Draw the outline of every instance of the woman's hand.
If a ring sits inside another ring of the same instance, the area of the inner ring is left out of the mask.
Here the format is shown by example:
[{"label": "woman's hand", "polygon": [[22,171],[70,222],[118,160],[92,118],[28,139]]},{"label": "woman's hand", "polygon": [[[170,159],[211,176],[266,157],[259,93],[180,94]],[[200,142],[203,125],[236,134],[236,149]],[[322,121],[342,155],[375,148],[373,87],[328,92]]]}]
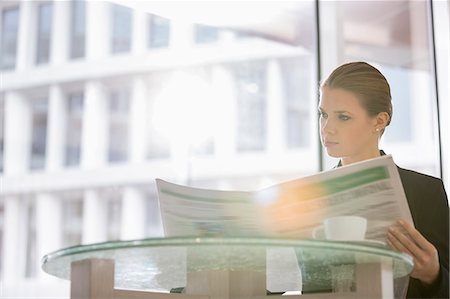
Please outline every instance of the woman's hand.
[{"label": "woman's hand", "polygon": [[395,225],[389,228],[387,242],[390,247],[395,250],[406,253],[412,256],[414,261],[414,267],[410,275],[414,278],[419,279],[422,283],[431,284],[437,279],[440,269],[439,259],[437,249],[428,240],[424,238],[420,232],[416,230],[413,226],[400,219]]}]

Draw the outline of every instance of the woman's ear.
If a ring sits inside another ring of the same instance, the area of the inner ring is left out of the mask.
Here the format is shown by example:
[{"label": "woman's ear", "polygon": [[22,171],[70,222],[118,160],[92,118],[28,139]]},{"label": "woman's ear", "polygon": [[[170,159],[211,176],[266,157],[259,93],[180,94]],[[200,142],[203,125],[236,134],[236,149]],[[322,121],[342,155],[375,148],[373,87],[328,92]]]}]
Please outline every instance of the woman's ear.
[{"label": "woman's ear", "polygon": [[389,114],[386,112],[380,112],[376,117],[376,128],[380,130],[382,130],[388,125],[390,118]]}]

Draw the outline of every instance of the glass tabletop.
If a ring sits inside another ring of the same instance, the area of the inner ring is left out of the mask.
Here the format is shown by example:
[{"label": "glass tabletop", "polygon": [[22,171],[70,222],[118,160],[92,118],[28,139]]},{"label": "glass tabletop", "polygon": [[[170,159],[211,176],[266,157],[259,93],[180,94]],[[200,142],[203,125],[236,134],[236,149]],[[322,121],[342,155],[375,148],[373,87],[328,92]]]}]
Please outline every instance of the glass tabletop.
[{"label": "glass tabletop", "polygon": [[70,279],[70,267],[72,262],[90,258],[113,259],[115,266],[115,287],[118,288],[167,292],[172,289],[186,286],[186,277],[189,272],[218,270],[227,271],[250,271],[266,273],[266,286],[269,291],[302,291],[315,292],[331,289],[333,271],[341,275],[354,276],[355,265],[366,263],[382,263],[392,266],[394,278],[404,277],[411,272],[413,265],[412,258],[408,255],[393,251],[380,244],[372,242],[347,242],[261,238],[181,237],[179,238],[157,238],[127,241],[115,241],[70,247],[50,253],[42,258],[42,268],[47,273],[63,279]]}]

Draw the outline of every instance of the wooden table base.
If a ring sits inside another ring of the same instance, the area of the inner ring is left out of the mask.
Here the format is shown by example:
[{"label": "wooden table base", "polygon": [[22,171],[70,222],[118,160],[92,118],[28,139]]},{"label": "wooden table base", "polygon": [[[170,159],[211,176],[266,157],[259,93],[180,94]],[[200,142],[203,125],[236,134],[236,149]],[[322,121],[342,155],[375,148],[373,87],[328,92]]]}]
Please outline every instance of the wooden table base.
[{"label": "wooden table base", "polygon": [[[272,295],[266,296],[266,279],[264,273],[245,271],[205,271],[188,273],[186,290],[186,294],[176,294],[114,289],[114,261],[107,259],[87,259],[71,263],[71,299],[138,299],[189,299],[235,299],[239,298],[254,299],[280,298],[282,295]],[[290,299],[349,298],[374,298],[393,299],[393,276],[391,267],[382,263],[356,264],[356,292],[345,292],[297,295],[286,296]]]}]

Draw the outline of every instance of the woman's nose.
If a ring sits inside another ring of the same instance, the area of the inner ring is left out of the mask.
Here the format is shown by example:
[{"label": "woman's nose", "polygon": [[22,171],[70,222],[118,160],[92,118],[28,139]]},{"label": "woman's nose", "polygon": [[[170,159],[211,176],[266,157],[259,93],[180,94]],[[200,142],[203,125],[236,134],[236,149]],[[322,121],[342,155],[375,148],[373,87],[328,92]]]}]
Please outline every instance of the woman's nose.
[{"label": "woman's nose", "polygon": [[333,123],[328,119],[325,120],[324,119],[321,125],[322,129],[322,130],[324,133],[333,134],[336,132],[336,129]]}]

